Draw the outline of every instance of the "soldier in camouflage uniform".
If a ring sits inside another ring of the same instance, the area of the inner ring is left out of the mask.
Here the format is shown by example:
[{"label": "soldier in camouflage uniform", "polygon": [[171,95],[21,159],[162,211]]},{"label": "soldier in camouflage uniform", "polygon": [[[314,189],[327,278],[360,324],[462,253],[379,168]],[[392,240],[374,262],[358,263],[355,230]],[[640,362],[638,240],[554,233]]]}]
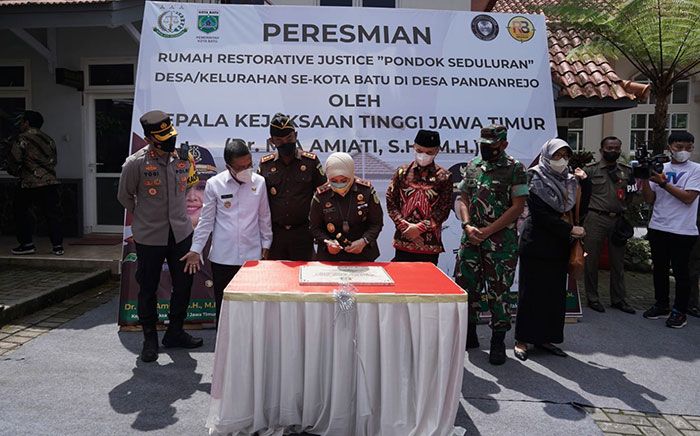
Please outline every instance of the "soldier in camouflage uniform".
[{"label": "soldier in camouflage uniform", "polygon": [[64,255],[60,205],[58,191],[59,182],[56,176],[57,152],[54,140],[41,130],[44,120],[40,113],[33,111],[25,111],[20,120],[20,134],[17,139],[12,145],[10,153],[7,159],[7,173],[19,178],[14,204],[16,224],[17,238],[20,245],[12,250],[12,253],[18,255],[35,253],[36,249],[33,242],[34,221],[30,211],[33,204],[38,203],[42,209],[47,219],[52,245],[52,252],[56,255]]},{"label": "soldier in camouflage uniform", "polygon": [[458,282],[469,292],[470,308],[467,348],[479,347],[476,331],[477,313],[481,294],[485,293],[491,315],[492,334],[489,361],[493,364],[502,364],[506,361],[504,338],[511,325],[509,308],[515,297],[510,291],[518,258],[518,241],[516,222],[523,210],[528,192],[527,178],[523,165],[504,152],[507,146],[507,129],[501,125],[492,125],[481,129],[480,147],[481,157],[477,157],[468,164],[458,188],[460,192],[455,204],[455,210],[464,230],[459,253]]}]

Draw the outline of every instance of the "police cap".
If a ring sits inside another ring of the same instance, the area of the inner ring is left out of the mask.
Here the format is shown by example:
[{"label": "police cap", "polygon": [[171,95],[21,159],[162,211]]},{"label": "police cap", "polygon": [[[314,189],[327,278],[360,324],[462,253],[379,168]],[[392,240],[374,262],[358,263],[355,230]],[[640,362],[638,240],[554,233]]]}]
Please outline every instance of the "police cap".
[{"label": "police cap", "polygon": [[147,136],[152,135],[157,141],[162,142],[178,134],[173,125],[169,115],[159,110],[154,110],[146,113],[140,118],[140,122],[144,130],[144,134]]},{"label": "police cap", "polygon": [[270,135],[273,137],[283,137],[288,135],[296,130],[296,126],[292,119],[287,115],[280,113],[276,113],[270,122]]}]

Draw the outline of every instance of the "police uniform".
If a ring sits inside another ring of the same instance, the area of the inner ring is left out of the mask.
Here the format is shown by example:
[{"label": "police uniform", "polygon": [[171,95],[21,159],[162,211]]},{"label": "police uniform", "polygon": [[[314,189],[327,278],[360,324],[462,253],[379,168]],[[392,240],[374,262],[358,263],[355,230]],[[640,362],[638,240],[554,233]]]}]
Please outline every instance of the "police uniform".
[{"label": "police uniform", "polygon": [[[415,161],[398,167],[385,194],[388,214],[396,226],[393,242],[396,253],[393,261],[419,261],[437,263],[440,253],[444,251],[442,240],[442,224],[449,216],[452,204],[452,193],[453,189],[450,172],[433,162],[421,167]],[[435,148],[441,146],[438,132],[420,130],[414,142],[422,147]],[[423,223],[427,229],[413,241],[403,234],[409,225]]]},{"label": "police uniform", "polygon": [[[590,191],[590,200],[588,200],[588,212],[583,223],[586,233],[583,241],[587,254],[585,261],[585,288],[589,304],[599,301],[598,288],[598,268],[601,249],[605,240],[610,238],[617,222],[624,214],[626,207],[625,199],[628,191],[628,185],[634,184],[631,167],[624,163],[618,162],[612,165],[602,160],[585,166],[584,170],[588,177],[584,182],[584,191]],[[625,304],[624,259],[625,244],[620,246],[612,243],[608,243],[608,251],[610,266],[610,294],[613,305]]]},{"label": "police uniform", "polygon": [[[317,260],[328,261],[373,261],[380,255],[377,240],[383,225],[383,214],[379,199],[376,192],[370,182],[356,177],[353,184],[344,197],[332,191],[330,183],[326,183],[317,189],[312,201],[309,218],[311,233],[318,246]],[[367,245],[360,254],[353,254],[342,251],[334,255],[329,253],[324,241],[328,239],[338,241],[341,246],[346,246],[353,242],[363,238],[367,241]]]},{"label": "police uniform", "polygon": [[[157,307],[157,292],[163,261],[167,260],[173,288],[170,303],[168,332],[165,337],[174,338],[184,333],[182,329],[189,302],[193,276],[184,272],[185,263],[179,260],[189,251],[192,241],[193,227],[186,208],[187,189],[198,182],[194,159],[191,153],[180,154],[173,152],[160,156],[152,145],[136,152],[127,158],[123,166],[119,184],[118,199],[127,210],[133,213],[132,231],[137,253],[137,267],[136,278],[140,286],[138,300],[138,315],[145,334],[155,332],[155,326],[158,320]],[[161,111],[150,111],[140,119],[145,131],[157,138],[171,138],[176,134],[169,117]]]},{"label": "police uniform", "polygon": [[62,242],[63,242],[60,205],[58,191],[59,182],[56,176],[57,152],[54,140],[38,128],[32,127],[20,134],[13,144],[7,157],[7,173],[20,178],[15,195],[14,203],[17,237],[20,247],[32,247],[29,251],[34,252],[33,236],[34,226],[34,220],[29,211],[34,203],[38,203],[46,216],[49,227],[51,241],[55,252],[59,249],[62,255]]},{"label": "police uniform", "polygon": [[[481,294],[485,293],[491,315],[491,326],[494,332],[505,332],[511,328],[510,305],[516,302],[516,296],[510,292],[518,259],[518,238],[515,221],[502,229],[485,240],[479,245],[470,244],[466,231],[463,235],[459,252],[459,263],[458,282],[469,292],[470,308],[470,319],[475,321],[481,299]],[[458,190],[465,194],[470,219],[469,226],[483,228],[493,223],[513,205],[512,197],[528,196],[527,178],[523,165],[503,151],[496,161],[490,162],[477,157],[468,164],[462,181],[458,184]],[[490,136],[494,128],[482,128],[482,139]]]},{"label": "police uniform", "polygon": [[286,164],[277,152],[264,156],[260,161],[258,173],[265,178],[272,219],[273,233],[273,241],[269,253],[269,260],[303,260],[307,261],[313,259],[313,240],[309,230],[309,210],[312,198],[317,187],[324,184],[326,180],[321,163],[315,154],[297,148],[295,154],[290,163]]}]

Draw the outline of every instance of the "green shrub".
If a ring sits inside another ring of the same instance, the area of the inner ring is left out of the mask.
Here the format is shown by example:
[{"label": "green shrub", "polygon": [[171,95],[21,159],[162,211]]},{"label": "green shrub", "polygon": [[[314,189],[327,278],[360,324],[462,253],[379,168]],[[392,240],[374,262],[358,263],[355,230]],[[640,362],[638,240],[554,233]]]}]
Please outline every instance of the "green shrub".
[{"label": "green shrub", "polygon": [[626,246],[624,264],[625,262],[625,269],[629,271],[650,272],[652,269],[652,265],[649,241],[645,239],[633,237],[627,241]]}]

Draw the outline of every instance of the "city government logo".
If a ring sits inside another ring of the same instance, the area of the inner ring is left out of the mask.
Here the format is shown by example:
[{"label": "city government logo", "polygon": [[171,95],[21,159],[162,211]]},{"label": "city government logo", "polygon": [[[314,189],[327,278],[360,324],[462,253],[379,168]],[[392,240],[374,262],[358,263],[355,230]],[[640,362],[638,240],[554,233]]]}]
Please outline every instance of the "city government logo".
[{"label": "city government logo", "polygon": [[475,16],[471,23],[471,29],[475,36],[479,39],[485,41],[490,41],[494,39],[498,35],[499,31],[498,24],[494,18],[490,16],[482,14]]},{"label": "city government logo", "polygon": [[187,28],[185,26],[185,16],[181,11],[169,10],[160,14],[157,20],[157,27],[152,28],[156,33],[162,37],[167,38],[173,38],[178,37],[187,32]]},{"label": "city government logo", "polygon": [[528,18],[521,16],[516,16],[511,19],[508,24],[508,31],[511,36],[516,40],[520,42],[526,42],[530,40],[534,36],[535,30],[534,24]]},{"label": "city government logo", "polygon": [[198,29],[205,33],[211,33],[219,29],[219,16],[212,14],[200,14],[197,21]]}]

